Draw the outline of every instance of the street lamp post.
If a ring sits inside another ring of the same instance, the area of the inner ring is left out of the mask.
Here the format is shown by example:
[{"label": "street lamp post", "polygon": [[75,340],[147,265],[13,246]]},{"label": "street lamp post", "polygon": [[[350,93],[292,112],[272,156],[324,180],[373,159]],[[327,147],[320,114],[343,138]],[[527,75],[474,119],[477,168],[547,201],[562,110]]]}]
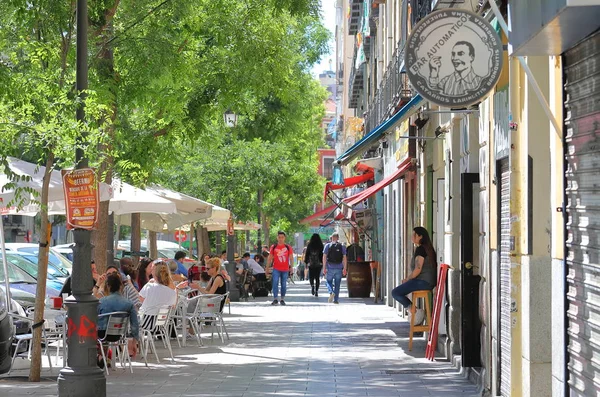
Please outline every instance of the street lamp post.
[{"label": "street lamp post", "polygon": [[[96,345],[97,311],[98,301],[91,293],[93,285],[91,270],[91,240],[90,231],[82,229],[75,229],[73,234],[75,242],[73,267],[71,277],[72,295],[64,302],[67,308],[68,328],[67,344],[68,348],[67,366],[61,370],[58,379],[58,394],[62,397],[106,397],[106,379],[104,373],[97,365],[97,349]],[[87,26],[87,0],[77,0],[77,7],[76,88],[81,102],[77,109],[76,118],[82,125],[85,121],[85,111],[83,103],[88,85]],[[84,151],[85,131],[78,138],[76,153],[77,169],[88,168],[88,162]]]},{"label": "street lamp post", "polygon": [[[236,274],[236,265],[234,256],[235,250],[235,240],[233,223],[233,219],[231,217],[228,222],[227,233],[227,271],[231,277],[230,286],[230,301],[235,302],[239,301],[240,297],[239,289],[237,289]],[[225,125],[231,129],[237,125],[237,114],[230,110],[227,110],[224,115],[224,119]],[[232,206],[230,205],[228,210],[232,211]]]}]

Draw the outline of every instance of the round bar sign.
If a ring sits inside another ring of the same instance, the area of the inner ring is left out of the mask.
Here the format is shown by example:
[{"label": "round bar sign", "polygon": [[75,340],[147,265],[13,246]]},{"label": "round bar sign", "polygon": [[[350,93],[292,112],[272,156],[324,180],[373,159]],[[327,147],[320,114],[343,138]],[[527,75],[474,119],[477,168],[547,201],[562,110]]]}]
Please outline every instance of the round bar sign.
[{"label": "round bar sign", "polygon": [[431,13],[421,20],[414,28],[407,42],[405,54],[406,72],[413,87],[424,98],[437,105],[452,108],[462,108],[480,102],[495,86],[500,76],[503,59],[503,48],[501,40],[494,28],[484,19],[478,15],[468,11],[457,9],[446,9]]}]

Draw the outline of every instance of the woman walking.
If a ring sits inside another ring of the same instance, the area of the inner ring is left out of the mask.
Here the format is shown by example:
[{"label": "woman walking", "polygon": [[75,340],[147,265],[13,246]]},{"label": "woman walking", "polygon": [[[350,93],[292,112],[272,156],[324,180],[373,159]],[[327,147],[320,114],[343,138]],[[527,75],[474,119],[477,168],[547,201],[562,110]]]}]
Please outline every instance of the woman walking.
[{"label": "woman walking", "polygon": [[311,238],[305,252],[304,259],[304,263],[308,266],[309,274],[309,279],[313,296],[318,297],[318,292],[320,284],[320,276],[323,266],[322,262],[324,245],[319,234],[314,233]]},{"label": "woman walking", "polygon": [[[392,290],[392,296],[406,308],[410,310],[412,303],[407,297],[409,293],[420,290],[431,290],[436,286],[437,280],[437,267],[436,254],[427,230],[421,226],[413,228],[412,241],[416,246],[411,263],[410,268],[411,272],[408,278],[404,279],[401,284]],[[424,319],[424,313],[423,309],[417,309],[415,316],[415,325],[421,324]]]}]

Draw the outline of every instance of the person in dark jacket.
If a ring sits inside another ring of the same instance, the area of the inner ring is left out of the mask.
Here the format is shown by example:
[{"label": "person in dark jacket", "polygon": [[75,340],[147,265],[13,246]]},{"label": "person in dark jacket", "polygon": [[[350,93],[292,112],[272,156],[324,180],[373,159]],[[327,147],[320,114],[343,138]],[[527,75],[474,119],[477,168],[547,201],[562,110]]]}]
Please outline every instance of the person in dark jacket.
[{"label": "person in dark jacket", "polygon": [[324,245],[319,234],[314,233],[311,237],[306,249],[304,259],[304,263],[308,266],[309,274],[309,279],[313,296],[318,297],[318,292],[320,284],[320,276],[323,266],[322,262]]}]

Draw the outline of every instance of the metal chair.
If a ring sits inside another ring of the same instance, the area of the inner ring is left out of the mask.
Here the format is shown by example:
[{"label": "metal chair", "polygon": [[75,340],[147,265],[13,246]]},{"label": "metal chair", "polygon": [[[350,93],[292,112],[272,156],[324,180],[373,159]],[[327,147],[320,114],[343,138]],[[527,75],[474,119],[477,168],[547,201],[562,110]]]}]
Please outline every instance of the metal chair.
[{"label": "metal chair", "polygon": [[223,333],[225,333],[229,340],[229,336],[224,323],[222,314],[221,303],[229,297],[229,292],[225,293],[227,294],[208,297],[204,296],[201,296],[198,302],[198,312],[199,310],[198,320],[202,326],[205,324],[212,326],[211,335],[211,343],[214,339],[214,331],[216,330],[221,339],[222,343],[224,343]]},{"label": "metal chair", "polygon": [[127,339],[127,334],[129,326],[129,312],[112,312],[99,315],[98,318],[108,317],[107,324],[104,337],[97,339],[105,366],[106,374],[109,375],[108,365],[103,347],[107,347],[113,351],[113,359],[114,357],[114,352],[113,348],[117,346],[116,353],[119,357],[119,361],[124,368],[124,362],[128,362],[131,373],[133,373],[132,364],[129,354]]},{"label": "metal chair", "polygon": [[157,361],[160,365],[160,360],[158,356],[154,341],[154,337],[160,336],[165,347],[169,350],[170,356],[172,361],[175,362],[171,344],[170,342],[171,320],[170,321],[174,308],[171,306],[162,306],[158,308],[158,313],[154,315],[142,315],[142,319],[140,322],[140,334],[142,342],[142,352],[144,359],[145,365],[148,366],[147,358],[150,346],[155,355]]},{"label": "metal chair", "polygon": [[[13,333],[14,335],[12,344],[14,351],[11,363],[11,367],[7,374],[9,375],[14,365],[15,358],[20,355],[19,349],[23,343],[28,343],[27,358],[30,358],[31,354],[32,340],[33,342],[33,319],[15,314],[9,312],[9,315],[14,319],[20,320],[28,323],[29,327],[32,331],[31,333],[17,335],[16,328],[13,324],[14,331]],[[52,364],[50,354],[48,347],[48,341],[46,338],[46,333],[44,328],[42,328],[42,339],[45,345],[45,350],[49,363],[51,370],[52,368]]]}]

